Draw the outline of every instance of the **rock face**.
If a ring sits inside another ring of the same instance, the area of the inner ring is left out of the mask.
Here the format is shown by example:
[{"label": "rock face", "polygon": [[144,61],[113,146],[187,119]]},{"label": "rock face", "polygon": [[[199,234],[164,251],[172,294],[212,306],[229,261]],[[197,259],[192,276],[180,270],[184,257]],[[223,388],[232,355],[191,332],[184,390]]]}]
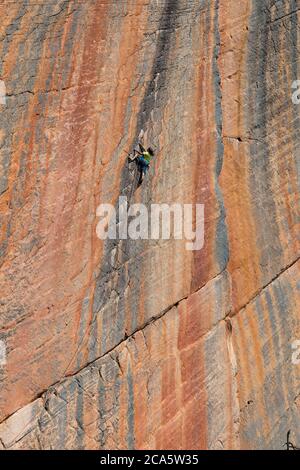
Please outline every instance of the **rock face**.
[{"label": "rock face", "polygon": [[[106,1],[6,1],[0,5],[0,78],[6,87],[5,103],[1,100],[0,161],[0,339],[7,355],[0,367],[0,447],[7,449],[281,449],[289,429],[294,443],[300,445],[300,366],[293,359],[293,343],[300,339],[299,317],[300,305],[300,219],[299,188],[300,106],[292,103],[293,82],[300,78],[300,0],[162,0]],[[118,204],[118,196],[126,196],[130,203],[199,203],[205,206],[205,241],[202,250],[186,251],[185,240],[99,240],[96,233],[98,204]],[[128,163],[125,152],[137,143],[141,128],[157,155],[143,184],[138,188],[134,163]]]}]

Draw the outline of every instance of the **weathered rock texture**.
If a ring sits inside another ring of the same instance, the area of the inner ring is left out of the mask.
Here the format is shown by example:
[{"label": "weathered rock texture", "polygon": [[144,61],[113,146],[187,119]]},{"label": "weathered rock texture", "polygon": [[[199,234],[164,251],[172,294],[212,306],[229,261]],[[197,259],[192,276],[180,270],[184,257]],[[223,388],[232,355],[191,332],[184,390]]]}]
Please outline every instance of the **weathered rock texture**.
[{"label": "weathered rock texture", "polygon": [[[0,368],[0,448],[86,449],[113,448],[263,449],[282,448],[289,428],[294,442],[300,444],[300,366],[292,364],[292,342],[300,338],[299,183],[300,106],[292,104],[292,83],[300,77],[300,0],[90,0],[66,1],[6,0],[0,5],[0,78],[6,83],[6,105],[1,105],[0,231],[0,338],[7,346],[7,363]],[[101,202],[117,204],[119,195],[127,196],[131,203],[205,203],[205,246],[200,252],[186,252],[184,240],[101,242],[96,235],[96,208]],[[124,150],[132,148],[142,127],[158,154],[142,187],[136,188],[135,164],[128,164]]]}]

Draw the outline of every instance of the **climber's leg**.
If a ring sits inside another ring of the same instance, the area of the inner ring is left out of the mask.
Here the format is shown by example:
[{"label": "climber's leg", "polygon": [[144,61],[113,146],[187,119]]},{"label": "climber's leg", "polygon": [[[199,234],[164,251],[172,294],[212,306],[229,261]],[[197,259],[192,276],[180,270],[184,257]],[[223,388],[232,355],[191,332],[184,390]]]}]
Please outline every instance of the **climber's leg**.
[{"label": "climber's leg", "polygon": [[138,162],[140,169],[140,179],[139,183],[141,184],[149,168],[149,164],[144,158],[140,156],[138,160]]}]

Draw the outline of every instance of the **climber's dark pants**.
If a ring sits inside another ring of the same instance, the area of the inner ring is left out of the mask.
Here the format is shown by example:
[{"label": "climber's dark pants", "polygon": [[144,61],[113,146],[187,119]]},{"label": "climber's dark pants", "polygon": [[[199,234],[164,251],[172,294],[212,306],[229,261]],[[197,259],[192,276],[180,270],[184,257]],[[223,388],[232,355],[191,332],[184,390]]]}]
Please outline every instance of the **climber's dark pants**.
[{"label": "climber's dark pants", "polygon": [[145,174],[146,174],[149,168],[149,162],[142,157],[140,157],[142,156],[138,157],[138,161],[139,165],[140,168],[144,175]]}]

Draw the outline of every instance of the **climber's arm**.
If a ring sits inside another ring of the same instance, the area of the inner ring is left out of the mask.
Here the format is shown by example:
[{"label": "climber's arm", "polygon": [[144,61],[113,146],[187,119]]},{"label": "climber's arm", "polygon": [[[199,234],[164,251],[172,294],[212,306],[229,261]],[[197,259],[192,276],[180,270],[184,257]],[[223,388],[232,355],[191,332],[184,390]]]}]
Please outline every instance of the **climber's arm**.
[{"label": "climber's arm", "polygon": [[142,152],[141,154],[137,149],[134,149],[132,155],[133,156],[129,155],[129,157],[130,161],[134,161],[137,157],[142,156]]}]

